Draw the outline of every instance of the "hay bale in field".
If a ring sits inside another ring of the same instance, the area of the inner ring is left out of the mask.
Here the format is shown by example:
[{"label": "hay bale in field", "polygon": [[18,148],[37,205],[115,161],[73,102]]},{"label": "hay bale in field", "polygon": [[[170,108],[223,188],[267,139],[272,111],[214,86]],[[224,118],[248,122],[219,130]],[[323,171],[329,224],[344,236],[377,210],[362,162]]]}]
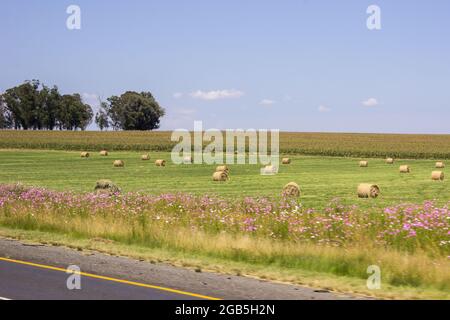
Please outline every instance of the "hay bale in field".
[{"label": "hay bale in field", "polygon": [[387,158],[386,160],[386,164],[394,164],[394,159],[392,158]]},{"label": "hay bale in field", "polygon": [[146,161],[150,160],[150,155],[149,154],[145,154],[141,156],[141,160]]},{"label": "hay bale in field", "polygon": [[407,165],[401,165],[399,169],[400,173],[410,173],[411,171],[410,167]]},{"label": "hay bale in field", "polygon": [[300,188],[298,184],[294,182],[290,182],[284,186],[282,194],[284,195],[282,196],[295,197],[300,197],[301,193],[301,192]]},{"label": "hay bale in field", "polygon": [[218,171],[213,173],[213,181],[226,181],[228,180],[228,176],[227,172],[223,171]]},{"label": "hay bale in field", "polygon": [[98,193],[104,193],[113,194],[120,193],[121,191],[121,189],[115,184],[110,180],[105,179],[101,179],[96,182],[96,187],[95,185],[94,191]]},{"label": "hay bale in field", "polygon": [[444,172],[440,171],[433,171],[432,174],[432,180],[437,181],[443,181],[444,179]]},{"label": "hay bale in field", "polygon": [[90,155],[89,152],[81,152],[81,158],[89,158]]},{"label": "hay bale in field", "polygon": [[360,167],[368,167],[368,161],[360,161],[359,164]]},{"label": "hay bale in field", "polygon": [[100,154],[99,152],[100,156],[108,156],[109,155],[108,152],[109,151],[103,150],[101,152],[100,150]]},{"label": "hay bale in field", "polygon": [[283,158],[282,160],[282,164],[285,165],[291,164],[291,159],[289,158]]},{"label": "hay bale in field", "polygon": [[125,163],[124,165],[124,161],[120,160],[116,160],[113,162],[113,166],[116,167],[124,167]]},{"label": "hay bale in field", "polygon": [[159,167],[165,167],[166,165],[166,161],[161,159],[159,159],[155,161],[155,165]]},{"label": "hay bale in field", "polygon": [[30,187],[25,186],[23,183],[19,182],[16,183],[8,184],[3,185],[4,189],[7,190],[12,193],[16,196],[19,196],[24,192],[30,189],[28,188]]},{"label": "hay bale in field", "polygon": [[220,171],[227,172],[228,174],[229,170],[228,166],[224,165],[220,165],[222,166],[217,166],[216,168],[216,172],[222,172]]},{"label": "hay bale in field", "polygon": [[193,158],[191,156],[187,156],[183,158],[183,163],[186,164],[192,164],[193,162]]},{"label": "hay bale in field", "polygon": [[441,169],[445,168],[445,166],[444,162],[440,161],[438,163],[437,161],[435,167]]},{"label": "hay bale in field", "polygon": [[357,193],[359,198],[376,198],[379,196],[380,192],[379,186],[372,184],[363,183],[358,186]]}]

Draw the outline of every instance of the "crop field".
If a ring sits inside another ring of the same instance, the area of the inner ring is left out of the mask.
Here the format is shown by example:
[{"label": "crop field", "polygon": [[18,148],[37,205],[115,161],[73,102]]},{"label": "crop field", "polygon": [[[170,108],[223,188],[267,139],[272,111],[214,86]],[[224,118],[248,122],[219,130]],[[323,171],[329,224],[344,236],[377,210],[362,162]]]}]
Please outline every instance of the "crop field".
[{"label": "crop field", "polygon": [[[287,154],[316,155],[326,156],[385,157],[424,159],[450,159],[450,135],[419,135],[379,134],[327,133],[298,133],[280,132],[280,152]],[[171,151],[175,143],[170,140],[171,132],[158,131],[154,132],[78,132],[38,131],[18,131],[0,130],[0,148],[13,148],[63,150],[76,150],[97,151],[101,149],[130,151]]]},{"label": "crop field", "polygon": [[[359,158],[349,158],[306,156],[291,156],[292,161],[291,165],[281,165],[279,174],[272,176],[260,176],[260,165],[230,165],[230,180],[226,182],[214,182],[211,177],[215,169],[214,165],[198,165],[194,164],[174,165],[170,160],[170,153],[160,152],[152,152],[150,161],[141,161],[139,152],[112,152],[105,158],[96,153],[91,153],[90,158],[80,158],[80,152],[62,151],[14,150],[0,150],[0,183],[10,183],[21,182],[26,185],[38,186],[60,191],[69,190],[80,192],[92,192],[98,179],[110,179],[126,192],[139,191],[156,195],[163,193],[190,193],[198,195],[206,194],[227,198],[243,197],[247,196],[256,197],[263,196],[271,198],[279,198],[284,185],[292,181],[298,183],[302,191],[301,202],[305,207],[323,207],[336,197],[347,203],[365,206],[397,204],[403,202],[420,202],[426,200],[436,200],[440,203],[449,201],[450,185],[447,180],[441,181],[432,181],[430,176],[436,162],[432,160],[397,160],[394,165],[387,165],[383,159],[368,159],[370,165],[366,168],[359,168]],[[356,190],[359,183],[376,183],[381,189],[381,196],[376,199],[358,199]],[[399,173],[399,164],[409,164],[412,172],[408,174]],[[125,168],[114,168],[112,162],[118,159],[125,161]],[[167,167],[156,167],[154,163],[155,159],[166,159]]]}]

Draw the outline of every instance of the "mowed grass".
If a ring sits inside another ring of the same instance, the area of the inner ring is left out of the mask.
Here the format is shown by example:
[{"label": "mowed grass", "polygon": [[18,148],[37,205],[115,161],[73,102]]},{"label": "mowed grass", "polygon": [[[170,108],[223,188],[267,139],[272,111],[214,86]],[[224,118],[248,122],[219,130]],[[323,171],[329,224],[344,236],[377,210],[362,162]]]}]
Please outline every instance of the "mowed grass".
[{"label": "mowed grass", "polygon": [[[446,180],[439,182],[431,180],[431,173],[435,168],[435,160],[396,160],[395,165],[387,165],[383,159],[377,158],[368,159],[369,168],[360,168],[358,164],[361,158],[326,157],[310,156],[290,156],[293,164],[281,166],[279,174],[272,176],[261,176],[259,172],[261,165],[230,165],[230,180],[224,183],[211,181],[216,165],[173,165],[169,152],[151,152],[151,161],[141,161],[141,152],[113,152],[107,157],[102,157],[97,153],[91,153],[91,158],[85,159],[80,157],[80,152],[66,151],[20,150],[0,150],[0,183],[12,183],[21,182],[27,185],[43,187],[56,190],[70,190],[78,192],[88,192],[93,190],[96,181],[100,179],[110,179],[126,191],[141,191],[152,194],[183,192],[214,195],[226,198],[257,196],[279,197],[284,184],[293,181],[297,182],[302,190],[302,203],[305,207],[318,208],[326,206],[333,198],[340,197],[344,203],[365,206],[385,206],[402,202],[418,203],[427,200],[437,200],[440,204],[450,200],[450,183]],[[357,199],[356,192],[358,183],[377,183],[381,189],[381,196],[377,199]],[[412,170],[411,174],[399,174],[399,164],[409,164]],[[112,162],[118,159],[125,160],[125,168],[114,168]],[[155,159],[166,159],[167,167],[156,167],[154,163]]]}]

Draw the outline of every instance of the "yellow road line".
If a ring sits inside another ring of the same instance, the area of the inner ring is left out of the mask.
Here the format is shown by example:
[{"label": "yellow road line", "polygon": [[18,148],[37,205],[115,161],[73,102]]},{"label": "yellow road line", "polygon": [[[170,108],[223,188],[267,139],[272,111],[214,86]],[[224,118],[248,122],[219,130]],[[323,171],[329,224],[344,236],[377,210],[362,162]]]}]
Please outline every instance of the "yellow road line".
[{"label": "yellow road line", "polygon": [[[120,283],[135,286],[153,289],[184,295],[203,299],[212,300],[221,300],[221,299],[189,292],[174,289],[153,285],[119,279],[103,276],[82,272],[74,272],[81,275],[87,277]],[[45,265],[39,264],[23,261],[6,258],[0,257],[0,261],[8,262],[30,266],[45,269],[67,273],[66,269]]]}]

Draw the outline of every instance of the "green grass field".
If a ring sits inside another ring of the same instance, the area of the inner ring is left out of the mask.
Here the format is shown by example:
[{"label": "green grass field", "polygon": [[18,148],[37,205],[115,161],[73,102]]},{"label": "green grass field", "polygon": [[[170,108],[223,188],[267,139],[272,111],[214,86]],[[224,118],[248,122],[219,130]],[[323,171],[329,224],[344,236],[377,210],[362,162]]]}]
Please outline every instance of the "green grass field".
[{"label": "green grass field", "polygon": [[[281,166],[280,174],[273,176],[263,176],[259,174],[260,165],[231,165],[230,181],[223,183],[213,182],[211,177],[216,166],[200,165],[173,165],[170,160],[170,153],[151,152],[151,161],[141,161],[139,152],[113,152],[106,158],[92,152],[90,158],[82,159],[79,152],[67,151],[13,150],[0,150],[0,183],[10,183],[21,182],[27,185],[44,187],[56,190],[72,190],[78,192],[92,191],[97,179],[111,179],[125,191],[142,191],[153,194],[180,192],[215,195],[226,198],[250,196],[261,196],[278,197],[284,185],[291,181],[297,182],[302,188],[302,204],[306,207],[321,208],[335,197],[340,197],[346,204],[357,204],[361,206],[388,205],[409,202],[417,203],[426,200],[437,200],[442,204],[450,199],[450,185],[447,180],[440,182],[432,181],[430,177],[436,163],[432,160],[397,160],[394,165],[388,165],[380,158],[369,159],[369,168],[358,167],[359,158],[304,156],[291,156],[292,164]],[[357,184],[366,182],[379,184],[382,193],[378,199],[358,199],[356,195]],[[399,164],[409,164],[413,171],[409,174],[399,174]],[[154,159],[167,159],[167,166],[163,168],[154,166]],[[125,160],[125,168],[113,168],[112,163],[116,159]]]}]

